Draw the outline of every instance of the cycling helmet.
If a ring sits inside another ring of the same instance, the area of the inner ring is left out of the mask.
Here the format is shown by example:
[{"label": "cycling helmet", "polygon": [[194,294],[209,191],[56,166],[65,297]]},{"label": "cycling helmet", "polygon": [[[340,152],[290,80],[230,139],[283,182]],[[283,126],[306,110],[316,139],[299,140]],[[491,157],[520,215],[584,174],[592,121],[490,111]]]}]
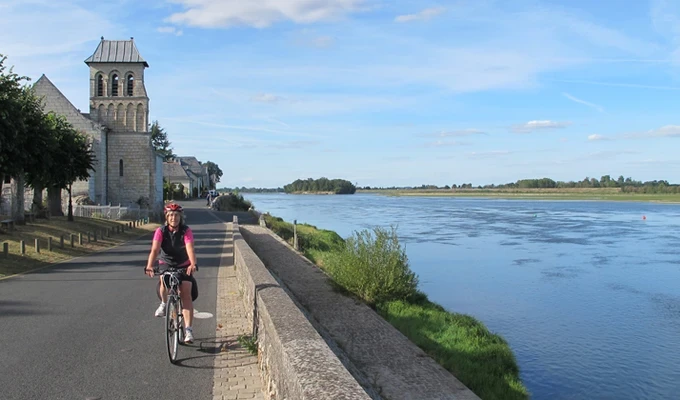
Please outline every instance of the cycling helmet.
[{"label": "cycling helmet", "polygon": [[183,210],[182,206],[176,203],[169,203],[164,207],[164,211],[165,213],[172,212],[178,212],[182,213],[184,211]]}]

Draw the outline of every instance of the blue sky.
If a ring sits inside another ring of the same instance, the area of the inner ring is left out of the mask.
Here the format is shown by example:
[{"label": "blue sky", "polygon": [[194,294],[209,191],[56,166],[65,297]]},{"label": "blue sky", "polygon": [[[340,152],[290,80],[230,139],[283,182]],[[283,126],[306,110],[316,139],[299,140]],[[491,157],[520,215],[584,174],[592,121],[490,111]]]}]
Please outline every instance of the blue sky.
[{"label": "blue sky", "polygon": [[88,70],[83,61],[94,52],[100,37],[122,40],[133,36],[140,52],[150,65],[144,77],[150,98],[150,118],[165,127],[176,153],[218,163],[224,173],[220,186],[278,187],[300,178],[345,178],[361,186],[481,184],[504,183],[526,178],[548,177],[560,180],[576,180],[608,174],[630,176],[640,180],[665,179],[678,184],[680,139],[680,0],[528,1],[322,0],[114,0],[103,6],[80,0],[0,0],[0,50],[18,73],[37,79],[44,72],[79,109],[88,110]]}]

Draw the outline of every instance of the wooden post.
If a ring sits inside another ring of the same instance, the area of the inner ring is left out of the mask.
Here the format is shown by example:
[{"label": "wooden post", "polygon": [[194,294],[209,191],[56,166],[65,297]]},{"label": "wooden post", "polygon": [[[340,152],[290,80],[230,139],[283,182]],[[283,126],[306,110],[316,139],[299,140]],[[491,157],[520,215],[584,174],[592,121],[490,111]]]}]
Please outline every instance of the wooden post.
[{"label": "wooden post", "polygon": [[8,242],[3,242],[3,252],[4,258],[7,258],[8,256]]},{"label": "wooden post", "polygon": [[36,238],[35,241],[35,249],[36,253],[40,253],[40,243],[38,238]]},{"label": "wooden post", "polygon": [[88,230],[87,235],[87,240],[89,244],[91,241],[91,234]]},{"label": "wooden post", "polygon": [[73,234],[70,234],[70,242],[72,249],[74,246],[75,240],[75,236],[77,235]]},{"label": "wooden post", "polygon": [[81,245],[83,244],[83,237],[82,233],[78,233],[78,244]]},{"label": "wooden post", "polygon": [[60,248],[63,249],[64,247],[64,237],[63,233],[60,237]]},{"label": "wooden post", "polygon": [[52,251],[52,238],[51,236],[49,237],[48,238],[47,250],[50,252]]},{"label": "wooden post", "polygon": [[298,249],[298,239],[296,225],[297,227],[297,222],[298,221],[294,220],[294,242],[293,246],[297,251]]},{"label": "wooden post", "polygon": [[25,241],[21,240],[20,243],[20,251],[21,255],[25,255],[26,251],[25,246]]},{"label": "wooden post", "polygon": [[97,242],[98,231],[95,228],[93,235],[93,241],[96,242]]}]

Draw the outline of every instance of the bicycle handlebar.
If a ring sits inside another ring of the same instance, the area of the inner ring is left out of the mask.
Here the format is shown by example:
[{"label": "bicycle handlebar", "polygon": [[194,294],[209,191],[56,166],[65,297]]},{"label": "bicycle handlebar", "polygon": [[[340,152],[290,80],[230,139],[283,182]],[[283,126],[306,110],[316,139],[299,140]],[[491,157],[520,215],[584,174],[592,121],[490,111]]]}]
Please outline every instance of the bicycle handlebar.
[{"label": "bicycle handlebar", "polygon": [[[186,271],[186,269],[190,266],[186,266],[182,267],[169,267],[162,269],[159,268],[161,267],[157,267],[153,268],[154,276],[159,276],[167,272],[175,272]],[[198,266],[196,266],[195,271],[199,270]],[[144,268],[145,272],[146,272],[146,267]]]}]

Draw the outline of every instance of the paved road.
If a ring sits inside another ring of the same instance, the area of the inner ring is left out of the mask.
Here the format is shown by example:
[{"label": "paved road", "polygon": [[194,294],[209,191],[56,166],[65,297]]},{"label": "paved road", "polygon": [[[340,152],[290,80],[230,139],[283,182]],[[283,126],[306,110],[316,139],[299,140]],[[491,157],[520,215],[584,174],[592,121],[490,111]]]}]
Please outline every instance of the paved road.
[{"label": "paved road", "polygon": [[[152,317],[158,302],[154,290],[155,281],[142,274],[150,246],[151,233],[139,239],[105,252],[85,257],[40,271],[0,282],[0,398],[5,400],[24,399],[212,399],[213,378],[215,319],[196,319],[194,325],[195,344],[179,348],[180,366],[169,364],[165,344],[163,319]],[[194,231],[200,269],[197,276],[200,294],[194,306],[200,311],[215,314],[216,278],[225,236],[225,225],[206,209],[202,200],[186,204],[189,224]],[[221,218],[231,222],[231,216],[222,214]]]}]

